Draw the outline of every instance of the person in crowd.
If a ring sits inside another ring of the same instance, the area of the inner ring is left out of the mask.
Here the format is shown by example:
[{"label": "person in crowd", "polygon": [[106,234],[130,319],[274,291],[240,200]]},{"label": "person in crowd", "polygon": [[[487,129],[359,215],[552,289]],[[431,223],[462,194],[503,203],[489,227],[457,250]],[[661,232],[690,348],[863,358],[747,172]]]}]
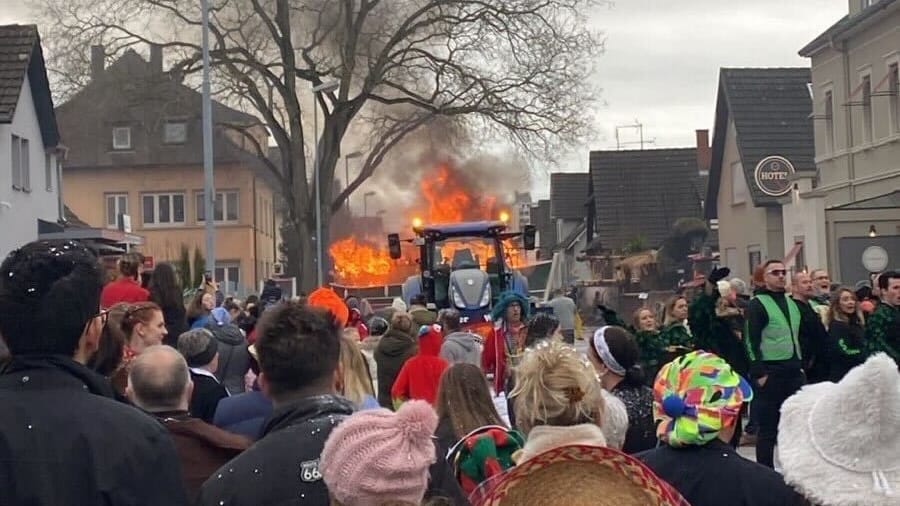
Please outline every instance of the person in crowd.
[{"label": "person in crowd", "polygon": [[359,309],[357,308],[349,308],[349,317],[347,326],[354,328],[359,336],[360,341],[369,336],[369,330],[365,322]]},{"label": "person in crowd", "polygon": [[675,295],[668,300],[665,305],[663,324],[660,331],[660,338],[667,346],[667,354],[662,361],[666,362],[694,348],[694,339],[688,326],[689,306],[687,298],[681,295]]},{"label": "person in crowd", "polygon": [[334,429],[324,446],[319,464],[319,471],[332,498],[331,504],[343,506],[394,505],[401,506],[416,506],[421,505],[428,489],[430,467],[438,460],[431,437],[438,418],[426,402],[413,401],[403,406],[395,414],[383,408],[355,413]]},{"label": "person in crowd", "polygon": [[[107,309],[106,322],[102,329],[97,351],[92,354],[86,365],[95,372],[111,380],[122,365],[128,337],[122,330],[121,322],[129,306],[129,303],[119,303]],[[127,384],[127,372],[125,376]]]},{"label": "person in crowd", "polygon": [[149,286],[149,300],[156,303],[162,310],[167,331],[163,344],[173,347],[177,346],[177,338],[188,329],[183,294],[175,270],[171,264],[163,262],[155,266]]},{"label": "person in crowd", "polygon": [[[150,347],[162,344],[167,334],[167,330],[161,308],[153,302],[143,302],[132,304],[116,304],[109,313],[121,314],[121,318],[110,320],[106,323],[118,321],[121,331],[125,338],[121,356],[118,364],[109,378],[117,394],[120,398],[124,396],[128,373],[130,365],[134,358]],[[110,330],[111,346],[117,347],[115,340],[117,336]],[[104,355],[108,353],[107,349],[104,349]],[[120,312],[123,307],[124,311]]]},{"label": "person in crowd", "polygon": [[354,411],[353,403],[338,394],[341,325],[331,313],[321,308],[291,304],[280,304],[266,309],[259,324],[256,346],[260,368],[259,383],[264,393],[273,400],[274,410],[261,430],[261,438],[247,450],[224,466],[203,485],[199,504],[206,506],[253,506],[265,504],[287,504],[299,501],[308,504],[329,504],[328,490],[321,478],[319,460],[325,441],[335,427]]},{"label": "person in crowd", "polygon": [[877,279],[877,285],[879,289],[880,302],[866,322],[866,339],[869,353],[875,353],[882,352],[886,353],[900,365],[900,271],[887,271],[880,274]]},{"label": "person in crowd", "polygon": [[642,371],[639,365],[639,351],[635,339],[625,329],[615,326],[606,326],[596,330],[587,354],[599,377],[601,386],[615,395],[625,404],[628,416],[629,424],[622,450],[627,453],[635,453],[655,447],[657,442],[652,411],[652,390],[646,386]]},{"label": "person in crowd", "polygon": [[378,370],[377,363],[375,359],[375,352],[382,338],[387,331],[390,325],[385,319],[378,316],[372,316],[367,323],[371,333],[359,343],[359,348],[366,360],[367,368],[372,381],[373,388],[377,399],[378,389]]},{"label": "person in crowd", "polygon": [[227,390],[231,394],[238,394],[245,391],[245,376],[250,368],[250,356],[247,350],[248,346],[247,340],[239,327],[232,323],[231,314],[228,301],[221,307],[211,310],[211,316],[203,328],[210,331],[217,341],[218,359],[218,366],[215,371],[215,375],[218,380]]},{"label": "person in crowd", "polygon": [[422,326],[431,325],[437,322],[437,315],[426,307],[427,302],[424,294],[417,294],[411,298],[408,312],[413,321],[414,325],[418,328]]},{"label": "person in crowd", "polygon": [[[807,382],[812,383],[828,380],[831,357],[829,355],[829,336],[824,326],[822,316],[814,306],[815,289],[811,276],[803,271],[799,271],[793,275],[791,296],[800,311],[801,318],[799,335],[800,351]],[[827,310],[827,305],[822,307]]]},{"label": "person in crowd", "polygon": [[838,384],[827,382],[806,386],[783,403],[779,433],[779,457],[785,481],[805,496],[809,504],[820,506],[885,506],[898,504],[898,491],[900,487],[900,468],[897,463],[900,452],[900,375],[895,362],[884,353],[878,353],[847,373]]},{"label": "person in crowd", "polygon": [[524,345],[526,348],[531,347],[543,340],[556,338],[564,341],[559,320],[554,313],[539,312],[529,319],[526,327]]},{"label": "person in crowd", "polygon": [[307,298],[306,305],[313,307],[319,307],[329,311],[340,325],[341,329],[346,328],[348,323],[350,314],[349,309],[342,298],[333,290],[327,287],[320,287],[309,294]]},{"label": "person in crowd", "polygon": [[506,426],[493,403],[485,378],[478,366],[462,362],[450,366],[441,376],[435,408],[437,412],[439,420],[435,434],[439,450],[439,455],[446,456],[452,446],[472,431],[485,426]]},{"label": "person in crowd", "polygon": [[756,453],[757,462],[771,468],[774,464],[774,450],[777,440],[779,413],[784,400],[795,393],[805,382],[800,344],[802,313],[796,301],[785,294],[785,279],[787,272],[782,261],[770,260],[763,265],[766,288],[758,289],[748,307],[747,314],[748,335],[746,342],[751,363],[750,375],[758,393],[752,406],[758,427]]},{"label": "person in crowd", "polygon": [[560,506],[581,505],[604,506],[689,506],[687,501],[676,491],[635,458],[607,447],[579,445],[567,445],[552,449],[535,458],[514,467],[496,479],[486,482],[470,496],[474,506]]},{"label": "person in crowd", "polygon": [[217,406],[221,399],[228,397],[228,393],[225,387],[221,385],[215,374],[219,364],[218,342],[209,330],[203,328],[190,330],[178,337],[178,351],[184,356],[190,369],[190,375],[194,386],[190,402],[190,411],[192,415],[208,423],[212,423]]},{"label": "person in crowd", "polygon": [[254,344],[247,348],[251,357],[250,367],[256,378],[249,389],[243,393],[227,397],[220,400],[216,408],[213,421],[214,425],[232,433],[243,435],[256,440],[259,436],[265,420],[271,415],[273,408],[272,400],[265,396],[259,386],[259,371],[258,355]]},{"label": "person in crowd", "polygon": [[650,382],[661,366],[667,354],[666,349],[668,345],[664,336],[660,333],[658,323],[652,310],[647,307],[641,307],[635,310],[630,324],[623,321],[616,312],[600,304],[598,308],[603,316],[606,325],[622,327],[635,336],[640,352],[640,364]]},{"label": "person in crowd", "polygon": [[850,288],[844,287],[838,289],[830,298],[831,302],[827,314],[829,342],[831,348],[829,364],[829,380],[835,383],[839,382],[851,369],[865,362],[867,357],[865,337],[865,320],[854,293]]},{"label": "person in crowd", "polygon": [[511,377],[511,366],[515,366],[524,349],[524,338],[525,322],[529,317],[530,306],[527,300],[520,295],[513,292],[503,292],[492,310],[493,329],[486,338],[481,361],[483,371],[494,374],[493,387],[496,393],[512,391]]},{"label": "person in crowd", "polygon": [[689,324],[695,338],[697,347],[714,353],[725,359],[738,374],[746,375],[749,369],[749,363],[745,346],[742,341],[745,321],[742,309],[738,307],[739,289],[744,282],[740,280],[733,284],[725,279],[731,271],[726,267],[720,267],[712,271],[707,278],[703,291],[696,296],[689,306]]},{"label": "person in crowd", "polygon": [[377,381],[378,401],[381,406],[393,410],[393,404],[391,396],[391,390],[400,371],[406,361],[416,354],[416,342],[412,334],[413,330],[413,322],[406,312],[395,312],[388,330],[376,346],[374,353],[374,359],[377,365]]},{"label": "person in crowd", "polygon": [[754,393],[748,382],[733,371],[729,364],[717,355],[700,350],[684,355],[663,366],[654,385],[654,418],[659,421],[657,433],[662,446],[642,453],[637,456],[658,475],[672,485],[694,506],[745,505],[801,505],[800,497],[786,485],[780,475],[771,469],[744,458],[728,443],[733,440],[743,403],[751,399]]},{"label": "person in crowd", "polygon": [[469,363],[480,367],[483,344],[480,336],[474,333],[463,329],[460,322],[460,313],[454,309],[442,309],[438,315],[438,322],[444,337],[440,352],[440,356],[450,364],[463,363]]},{"label": "person in crowd", "polygon": [[0,266],[0,333],[12,356],[0,380],[0,435],[0,504],[45,506],[118,505],[187,505],[176,452],[164,428],[146,414],[114,400],[110,383],[84,365],[96,350],[107,313],[100,307],[103,273],[97,258],[82,244],[69,241],[34,241],[12,252]]},{"label": "person in crowd", "polygon": [[341,386],[340,391],[343,396],[348,399],[359,409],[372,409],[380,407],[374,395],[374,390],[371,378],[367,369],[365,358],[359,348],[359,340],[355,333],[355,329],[348,328],[341,334],[341,351],[340,356]]},{"label": "person in crowd", "polygon": [[574,344],[577,307],[573,299],[566,296],[564,289],[556,289],[551,299],[543,305],[552,308],[554,314],[559,321],[561,334],[565,343]]},{"label": "person in crowd", "polygon": [[178,351],[168,346],[155,346],[135,359],[128,377],[127,396],[134,404],[157,419],[169,432],[175,444],[181,464],[181,470],[186,492],[191,500],[196,500],[201,486],[216,470],[252,444],[249,438],[227,432],[192,416],[188,410],[193,388],[187,363]]},{"label": "person in crowd", "polygon": [[120,258],[117,263],[118,273],[118,278],[104,286],[101,294],[100,303],[102,307],[109,308],[119,302],[135,303],[149,301],[149,292],[141,286],[139,281],[141,272],[143,268],[143,257],[138,253],[127,253]]},{"label": "person in crowd", "polygon": [[420,328],[418,336],[418,352],[404,363],[391,388],[391,396],[395,408],[407,400],[424,400],[433,405],[436,401],[438,387],[441,375],[448,366],[448,362],[439,356],[443,338],[439,325],[431,325]]},{"label": "person in crowd", "polygon": [[215,281],[211,272],[205,272],[202,283],[198,288],[201,292],[207,293],[213,296],[213,307],[219,307],[224,303],[225,297],[224,293],[220,289],[219,283]]},{"label": "person in crowd", "polygon": [[204,328],[211,317],[211,312],[215,307],[215,295],[204,291],[197,291],[188,306],[187,313],[187,322],[190,329]]},{"label": "person in crowd", "polygon": [[281,288],[274,279],[267,278],[264,283],[262,292],[259,297],[259,304],[262,310],[277,304],[283,300],[283,292]]},{"label": "person in crowd", "polygon": [[510,395],[515,401],[517,427],[527,435],[526,443],[518,460],[519,464],[544,452],[560,446],[580,444],[585,445],[606,446],[607,442],[599,423],[604,408],[600,391],[601,386],[596,380],[595,373],[590,363],[574,348],[558,341],[544,341],[524,353],[521,363],[515,369],[516,385]]},{"label": "person in crowd", "polygon": [[827,269],[815,269],[809,274],[813,287],[813,292],[808,301],[813,308],[818,312],[818,306],[822,306],[823,308],[827,308],[829,304],[831,291],[831,280]]}]

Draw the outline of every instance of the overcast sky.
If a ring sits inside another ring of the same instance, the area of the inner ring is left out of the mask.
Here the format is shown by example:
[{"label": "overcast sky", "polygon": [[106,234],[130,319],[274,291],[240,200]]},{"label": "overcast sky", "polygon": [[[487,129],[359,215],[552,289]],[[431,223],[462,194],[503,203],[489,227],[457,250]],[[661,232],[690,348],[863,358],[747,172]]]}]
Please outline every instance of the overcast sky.
[{"label": "overcast sky", "polygon": [[[596,137],[562,161],[560,169],[567,171],[587,171],[588,149],[616,149],[615,127],[641,121],[648,147],[689,147],[695,144],[695,129],[712,128],[718,71],[722,67],[757,67],[808,66],[808,60],[798,56],[797,51],[847,12],[848,0],[616,0],[590,14],[593,29],[605,32],[606,52],[597,62],[596,81],[605,103],[598,111],[596,122]],[[27,0],[0,0],[0,23],[29,22]],[[548,192],[546,178],[535,177],[532,186],[535,196],[546,196]],[[639,140],[635,129],[620,131],[621,139],[628,142]]]}]

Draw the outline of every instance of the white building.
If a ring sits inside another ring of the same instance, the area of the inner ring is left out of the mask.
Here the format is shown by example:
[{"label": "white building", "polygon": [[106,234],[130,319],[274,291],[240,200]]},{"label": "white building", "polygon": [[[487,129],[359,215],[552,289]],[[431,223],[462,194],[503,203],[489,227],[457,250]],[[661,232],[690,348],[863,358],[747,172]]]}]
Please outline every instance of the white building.
[{"label": "white building", "polygon": [[61,218],[59,159],[62,153],[38,30],[35,25],[0,25],[0,232],[0,258],[4,258],[12,250],[26,243],[38,239],[40,222],[57,223]]}]

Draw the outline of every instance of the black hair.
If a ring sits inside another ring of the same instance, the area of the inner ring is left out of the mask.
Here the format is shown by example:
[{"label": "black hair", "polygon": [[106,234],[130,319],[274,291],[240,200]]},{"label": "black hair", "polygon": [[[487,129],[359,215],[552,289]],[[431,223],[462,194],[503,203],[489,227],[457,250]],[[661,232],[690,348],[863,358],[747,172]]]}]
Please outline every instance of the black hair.
[{"label": "black hair", "polygon": [[763,265],[763,269],[767,269],[770,265],[775,264],[783,264],[785,263],[781,260],[773,259],[768,259]]},{"label": "black hair", "polygon": [[891,279],[900,279],[900,272],[893,270],[889,270],[891,271],[886,271],[880,274],[878,278],[878,285],[879,289],[883,290],[887,290]]},{"label": "black hair", "polygon": [[[639,364],[640,356],[640,350],[635,337],[624,328],[617,326],[610,326],[605,330],[604,335],[605,340],[610,352],[615,360],[626,372],[624,378],[624,382],[630,386],[641,386],[645,384],[645,374]],[[594,346],[589,346],[592,350]]]},{"label": "black hair", "polygon": [[422,306],[426,305],[427,300],[425,294],[420,293],[413,296],[410,300],[410,305],[422,305]]},{"label": "black hair", "polygon": [[525,347],[531,347],[539,341],[550,337],[560,324],[559,320],[554,314],[545,312],[538,312],[528,321],[525,342]]},{"label": "black hair", "polygon": [[251,304],[258,304],[259,302],[259,296],[255,294],[250,294],[252,295],[247,296],[244,302],[245,307]]},{"label": "black hair", "polygon": [[183,294],[174,268],[171,264],[163,262],[159,264],[155,267],[149,284],[150,300],[156,303],[163,308],[171,308],[184,305]]},{"label": "black hair", "polygon": [[290,304],[281,304],[265,310],[258,325],[256,345],[260,368],[267,378],[271,394],[277,397],[314,385],[330,377],[339,366],[341,326],[328,311],[320,308]]},{"label": "black hair", "polygon": [[103,271],[95,255],[79,242],[56,240],[32,242],[11,253],[0,266],[0,331],[12,355],[52,354],[73,355],[88,323],[98,314],[103,280]]},{"label": "black hair", "polygon": [[448,332],[458,331],[461,327],[461,315],[457,310],[450,308],[446,309],[442,309],[438,315],[438,323]]}]

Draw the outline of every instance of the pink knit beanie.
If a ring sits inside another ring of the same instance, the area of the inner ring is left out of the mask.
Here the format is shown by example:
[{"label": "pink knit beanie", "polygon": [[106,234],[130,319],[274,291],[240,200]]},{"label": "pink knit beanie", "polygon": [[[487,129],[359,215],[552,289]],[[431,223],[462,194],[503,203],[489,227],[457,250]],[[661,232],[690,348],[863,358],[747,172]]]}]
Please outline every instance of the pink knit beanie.
[{"label": "pink knit beanie", "polygon": [[320,461],[320,471],[331,495],[345,506],[377,506],[389,501],[420,503],[427,489],[429,468],[436,460],[436,452],[432,437],[438,422],[437,415],[429,404],[423,401],[410,401],[403,404],[396,413],[383,409],[361,411],[353,414],[333,430],[325,444]]}]

